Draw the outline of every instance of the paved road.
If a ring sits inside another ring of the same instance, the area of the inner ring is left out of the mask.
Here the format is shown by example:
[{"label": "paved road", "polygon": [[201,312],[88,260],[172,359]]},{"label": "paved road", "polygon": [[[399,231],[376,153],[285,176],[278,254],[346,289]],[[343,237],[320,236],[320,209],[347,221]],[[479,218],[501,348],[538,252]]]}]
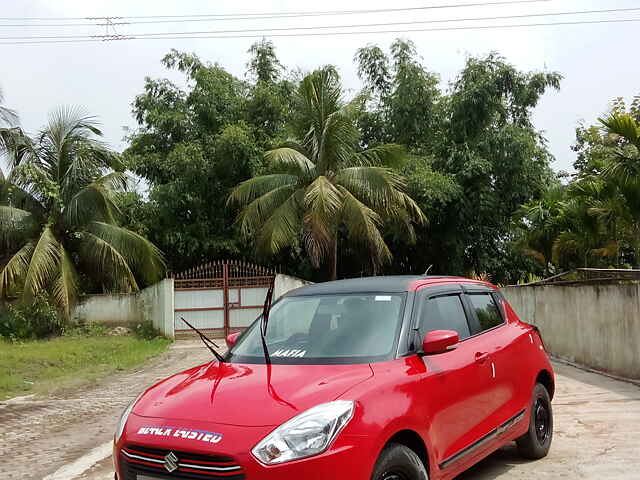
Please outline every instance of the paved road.
[{"label": "paved road", "polygon": [[[113,476],[111,460],[109,456],[112,434],[119,413],[143,387],[168,374],[205,361],[209,358],[210,353],[195,342],[179,342],[170,351],[140,371],[116,377],[83,393],[81,398],[61,397],[38,401],[29,399],[0,406],[0,479],[91,480],[112,480]],[[640,479],[640,387],[556,363],[557,389],[554,401],[555,421],[555,438],[550,455],[542,461],[529,462],[519,459],[513,445],[503,448],[461,476],[459,480],[520,479],[544,479],[619,480]]]},{"label": "paved road", "polygon": [[[0,403],[0,480],[14,479],[27,480],[34,479],[61,480],[74,477],[74,472],[81,467],[64,470],[65,466],[73,466],[73,462],[96,449],[93,456],[96,460],[109,454],[115,426],[121,412],[144,388],[169,374],[204,362],[211,358],[211,354],[198,340],[175,343],[169,351],[147,364],[141,370],[111,377],[106,381],[83,391],[40,399],[26,398]],[[59,475],[51,475],[61,468]]]}]

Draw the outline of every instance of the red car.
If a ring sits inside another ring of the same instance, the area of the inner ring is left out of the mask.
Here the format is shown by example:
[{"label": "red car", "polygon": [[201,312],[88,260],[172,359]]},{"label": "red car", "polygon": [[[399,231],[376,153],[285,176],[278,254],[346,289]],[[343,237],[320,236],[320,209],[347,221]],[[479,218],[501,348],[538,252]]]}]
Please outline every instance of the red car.
[{"label": "red car", "polygon": [[353,279],[310,285],[288,293],[272,306],[265,321],[257,321],[242,334],[228,337],[230,349],[222,361],[213,361],[165,379],[145,391],[122,415],[115,437],[114,456],[117,480],[180,479],[271,480],[296,479],[401,480],[450,479],[514,439],[522,456],[532,459],[544,457],[550,448],[553,427],[551,401],[554,391],[554,374],[537,329],[520,321],[497,288],[487,283],[462,278],[401,276]]}]

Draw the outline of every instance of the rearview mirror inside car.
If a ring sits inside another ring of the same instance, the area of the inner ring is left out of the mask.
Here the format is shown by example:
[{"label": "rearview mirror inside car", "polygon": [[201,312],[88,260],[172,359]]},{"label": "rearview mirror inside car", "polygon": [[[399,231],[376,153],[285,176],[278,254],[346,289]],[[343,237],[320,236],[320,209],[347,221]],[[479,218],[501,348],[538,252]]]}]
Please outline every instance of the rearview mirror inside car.
[{"label": "rearview mirror inside car", "polygon": [[457,332],[450,330],[436,330],[425,333],[422,346],[424,354],[434,354],[446,352],[459,342],[459,336]]}]

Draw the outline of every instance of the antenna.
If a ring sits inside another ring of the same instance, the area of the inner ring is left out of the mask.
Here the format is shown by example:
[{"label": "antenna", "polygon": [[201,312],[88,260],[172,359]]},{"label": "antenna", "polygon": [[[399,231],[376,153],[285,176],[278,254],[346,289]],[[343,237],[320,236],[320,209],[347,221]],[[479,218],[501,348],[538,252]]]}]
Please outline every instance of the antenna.
[{"label": "antenna", "polygon": [[423,275],[427,276],[429,272],[433,266],[433,264],[430,264],[426,270]]}]

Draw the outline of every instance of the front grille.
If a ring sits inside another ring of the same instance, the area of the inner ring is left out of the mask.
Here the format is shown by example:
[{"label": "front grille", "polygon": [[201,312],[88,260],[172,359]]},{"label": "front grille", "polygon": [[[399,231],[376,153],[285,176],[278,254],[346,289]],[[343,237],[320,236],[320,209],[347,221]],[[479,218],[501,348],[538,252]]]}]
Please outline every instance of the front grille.
[{"label": "front grille", "polygon": [[[244,480],[245,476],[241,466],[231,457],[218,455],[207,455],[146,447],[135,445],[127,445],[120,451],[120,461],[122,468],[123,480],[137,480],[137,475],[145,475],[162,479],[207,479]],[[176,468],[172,473],[165,468],[165,457],[172,452],[177,457]]]}]

